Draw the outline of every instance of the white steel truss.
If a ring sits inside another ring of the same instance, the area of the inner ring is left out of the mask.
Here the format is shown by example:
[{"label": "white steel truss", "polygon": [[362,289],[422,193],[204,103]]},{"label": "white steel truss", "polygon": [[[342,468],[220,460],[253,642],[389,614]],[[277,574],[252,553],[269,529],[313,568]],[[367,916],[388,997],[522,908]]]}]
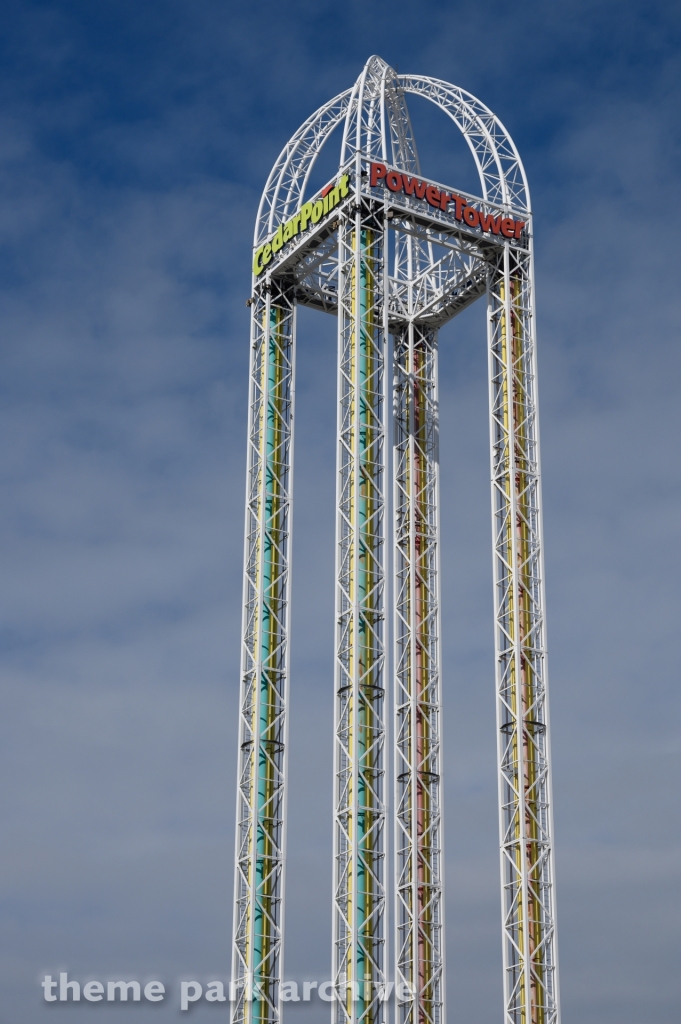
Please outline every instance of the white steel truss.
[{"label": "white steel truss", "polygon": [[495,583],[497,708],[502,911],[506,1011],[507,1021],[552,1024],[558,1019],[558,1007],[545,637],[536,375],[531,252],[506,245],[489,271],[488,300],[492,502]]},{"label": "white steel truss", "polygon": [[394,418],[395,592],[394,596],[395,694],[395,797],[396,995],[398,1024],[444,1024],[440,720],[441,697],[440,670],[438,472],[437,330],[411,322],[394,336]]},{"label": "white steel truss", "polygon": [[[268,179],[256,221],[252,314],[252,340],[233,972],[237,993],[232,1022],[279,1024],[282,938],[295,304],[302,303],[338,316],[337,564],[334,798],[333,1024],[384,1024],[387,998],[385,856],[385,694],[391,687],[394,721],[395,973],[398,1024],[445,1024],[441,752],[437,347],[438,327],[487,293],[495,601],[495,632],[505,1024],[559,1024],[541,525],[531,210],[525,174],[516,147],[498,118],[469,92],[433,78],[397,74],[378,57],[371,57],[354,86],[318,108],[283,149]],[[480,198],[423,180],[406,100],[409,93],[425,97],[443,110],[465,137],[480,174]],[[386,675],[386,436],[393,418],[393,679]],[[343,122],[339,177],[310,199],[306,191],[319,149]],[[372,162],[383,167],[384,184],[371,175]],[[394,341],[391,373],[386,365],[389,334]]]},{"label": "white steel truss", "polygon": [[339,399],[337,493],[336,706],[333,961],[334,1013],[337,1024],[376,1023],[384,984],[385,906],[384,864],[385,800],[384,792],[385,694],[385,401],[386,343],[384,289],[384,218],[357,205],[339,225]]},{"label": "white steel truss", "polygon": [[274,1024],[280,1017],[278,988],[283,961],[282,915],[285,817],[286,710],[288,685],[289,583],[290,572],[291,466],[294,392],[295,307],[289,289],[275,281],[258,293],[252,306],[243,629],[238,768],[232,978],[238,989],[232,1017],[235,1024]]}]

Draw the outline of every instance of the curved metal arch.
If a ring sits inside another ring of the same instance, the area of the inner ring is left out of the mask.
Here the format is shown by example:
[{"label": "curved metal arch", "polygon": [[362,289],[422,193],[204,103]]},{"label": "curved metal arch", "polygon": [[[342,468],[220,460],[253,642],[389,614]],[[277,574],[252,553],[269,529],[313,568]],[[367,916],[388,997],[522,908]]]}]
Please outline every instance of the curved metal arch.
[{"label": "curved metal arch", "polygon": [[353,89],[348,107],[341,149],[341,167],[359,150],[367,157],[391,162],[413,173],[420,173],[418,154],[404,94],[395,71],[378,56],[372,56],[367,62]]},{"label": "curved metal arch", "polygon": [[354,152],[362,149],[365,142],[367,154],[371,154],[378,158],[385,158],[385,144],[380,107],[380,101],[382,97],[382,84],[385,68],[379,58],[371,57],[367,62],[353,88],[349,103],[345,121],[341,151],[340,165],[344,164]]},{"label": "curved metal arch", "polygon": [[348,89],[323,105],[311,115],[291,138],[281,152],[270,173],[262,195],[255,224],[254,245],[258,244],[268,237],[278,225],[294,212],[301,204],[312,168],[325,142],[345,116],[352,89]]},{"label": "curved metal arch", "polygon": [[324,104],[307,119],[282,150],[271,171],[261,198],[256,223],[254,244],[259,244],[301,205],[310,175],[320,151],[335,128],[345,119],[341,156],[342,166],[357,149],[378,159],[390,160],[398,166],[413,173],[420,173],[419,160],[404,93],[423,96],[444,111],[460,130],[470,149],[478,170],[484,200],[530,212],[529,188],[520,156],[511,136],[497,116],[484,104],[469,92],[444,81],[426,76],[398,75],[381,57],[373,56],[367,62],[355,85]]},{"label": "curved metal arch", "polygon": [[489,201],[518,208],[530,212],[529,190],[523,165],[516,147],[510,135],[500,120],[486,105],[466,91],[441,80],[425,76],[402,75],[397,78],[405,92],[422,96],[444,110],[462,132],[476,162],[483,191],[483,198]]}]

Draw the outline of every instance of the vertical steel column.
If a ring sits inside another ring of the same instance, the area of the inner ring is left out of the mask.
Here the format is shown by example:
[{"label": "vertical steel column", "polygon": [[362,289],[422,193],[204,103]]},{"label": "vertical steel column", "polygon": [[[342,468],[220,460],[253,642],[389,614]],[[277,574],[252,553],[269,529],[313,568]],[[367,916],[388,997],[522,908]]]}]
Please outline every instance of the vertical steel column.
[{"label": "vertical steel column", "polygon": [[381,1002],[384,992],[384,847],[385,807],[384,795],[385,549],[385,381],[386,335],[384,320],[384,217],[361,208],[359,203],[339,225],[339,394],[337,496],[337,651],[336,655],[333,979],[335,990],[333,1017],[337,1024],[382,1024]]},{"label": "vertical steel column", "polygon": [[235,867],[235,909],[233,939],[232,980],[238,987],[232,1014],[233,1024],[278,1024],[281,1015],[278,990],[282,960],[286,710],[288,686],[289,583],[294,377],[295,309],[289,292],[275,281],[261,284],[252,307],[252,334],[248,441],[243,632]]},{"label": "vertical steel column", "polygon": [[394,425],[393,465],[395,514],[395,797],[396,973],[397,1024],[442,1024],[444,1002],[442,873],[441,852],[440,675],[438,468],[437,330],[411,322],[394,335],[393,377]]},{"label": "vertical steel column", "polygon": [[496,629],[495,627],[505,1024],[555,1024],[558,1020],[558,1000],[550,778],[541,519],[532,263],[531,248],[506,245],[489,272],[488,297],[492,503]]}]

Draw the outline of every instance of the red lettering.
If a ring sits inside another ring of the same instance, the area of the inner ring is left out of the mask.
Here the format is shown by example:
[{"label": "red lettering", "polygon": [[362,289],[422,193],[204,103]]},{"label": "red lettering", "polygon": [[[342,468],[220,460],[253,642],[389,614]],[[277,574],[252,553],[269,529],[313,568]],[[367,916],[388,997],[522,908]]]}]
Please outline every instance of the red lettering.
[{"label": "red lettering", "polygon": [[425,195],[427,184],[421,181],[403,174],[403,184],[405,193],[409,195],[415,194],[418,198],[422,199]]},{"label": "red lettering", "polygon": [[438,207],[440,206],[440,191],[435,186],[429,185],[426,189],[426,200],[431,206]]},{"label": "red lettering", "polygon": [[462,220],[463,214],[463,209],[466,205],[466,200],[465,200],[458,196],[454,195],[452,198],[455,203],[455,216],[458,221]]},{"label": "red lettering", "polygon": [[523,228],[524,228],[526,222],[521,221],[517,221],[515,224],[514,238],[519,239]]},{"label": "red lettering", "polygon": [[403,185],[405,193],[411,195],[415,194],[420,199],[424,198],[427,186],[426,183],[420,180],[403,175]]},{"label": "red lettering", "polygon": [[375,187],[377,185],[380,178],[385,178],[387,171],[387,169],[385,165],[381,163],[371,163],[370,168],[370,183],[371,187]]},{"label": "red lettering", "polygon": [[322,190],[320,194],[322,199],[326,197],[331,190],[332,190],[334,186],[334,181],[325,186]]},{"label": "red lettering", "polygon": [[447,211],[448,204],[452,201],[453,197],[443,190],[440,197],[440,206],[443,211]]},{"label": "red lettering", "polygon": [[479,214],[476,208],[466,206],[463,211],[463,218],[466,223],[467,224],[472,227],[477,227],[479,224]]},{"label": "red lettering", "polygon": [[512,218],[502,218],[501,223],[501,232],[505,237],[510,238],[514,236],[515,223]]},{"label": "red lettering", "polygon": [[499,234],[501,223],[501,219],[500,215],[495,218],[493,214],[485,214],[481,211],[479,215],[481,228],[485,231],[491,231],[496,234]]},{"label": "red lettering", "polygon": [[385,183],[390,191],[397,192],[401,190],[403,186],[402,175],[395,171],[388,171],[385,177]]}]

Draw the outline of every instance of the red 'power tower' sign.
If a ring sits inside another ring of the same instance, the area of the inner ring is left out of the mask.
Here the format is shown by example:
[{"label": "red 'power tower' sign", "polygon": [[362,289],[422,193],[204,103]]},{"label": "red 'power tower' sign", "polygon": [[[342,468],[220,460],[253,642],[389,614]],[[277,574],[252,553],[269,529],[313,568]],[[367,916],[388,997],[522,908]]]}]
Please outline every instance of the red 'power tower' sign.
[{"label": "red 'power tower' sign", "polygon": [[451,194],[427,182],[398,171],[388,169],[384,164],[375,162],[370,164],[370,186],[375,187],[381,182],[393,193],[402,192],[407,195],[413,195],[420,199],[424,199],[435,208],[447,211],[449,204],[454,202],[455,210],[455,218],[472,228],[479,228],[486,232],[518,239],[526,222],[517,221],[512,218],[483,212],[468,204],[467,200],[455,194]]}]

